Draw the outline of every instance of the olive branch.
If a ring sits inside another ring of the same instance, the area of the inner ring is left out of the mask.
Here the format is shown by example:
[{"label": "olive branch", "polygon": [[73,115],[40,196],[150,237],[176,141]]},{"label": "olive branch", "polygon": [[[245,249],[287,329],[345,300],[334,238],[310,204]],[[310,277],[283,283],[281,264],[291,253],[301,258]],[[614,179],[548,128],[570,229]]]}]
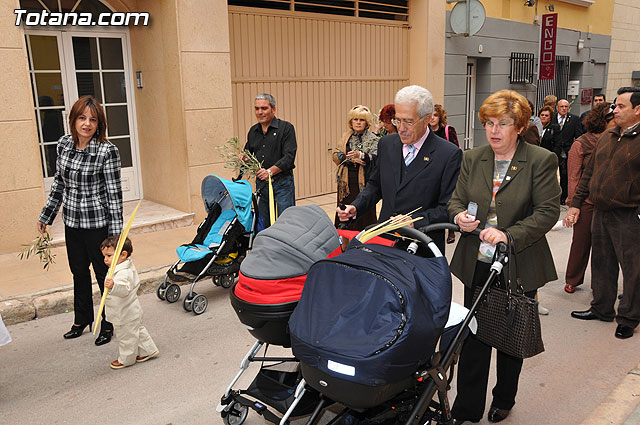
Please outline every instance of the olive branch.
[{"label": "olive branch", "polygon": [[240,147],[238,137],[234,136],[226,141],[223,145],[215,148],[223,159],[224,167],[241,173],[246,178],[255,177],[256,173],[262,168],[262,162],[258,160],[254,154]]},{"label": "olive branch", "polygon": [[50,266],[55,263],[55,254],[51,254],[51,241],[52,239],[49,232],[44,232],[35,238],[30,245],[23,244],[24,248],[18,255],[21,260],[28,259],[32,256],[38,256],[44,268],[47,272]]}]

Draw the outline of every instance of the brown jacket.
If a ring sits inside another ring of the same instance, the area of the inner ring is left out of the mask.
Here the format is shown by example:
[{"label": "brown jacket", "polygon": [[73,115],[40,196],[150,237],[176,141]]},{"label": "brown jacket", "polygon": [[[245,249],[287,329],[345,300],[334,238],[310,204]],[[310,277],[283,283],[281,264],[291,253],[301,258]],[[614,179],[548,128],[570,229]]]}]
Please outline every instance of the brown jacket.
[{"label": "brown jacket", "polygon": [[616,127],[605,132],[599,139],[589,162],[584,170],[578,187],[571,203],[572,207],[580,208],[584,199],[590,198],[595,207],[601,210],[609,210],[617,208],[637,208],[640,204],[640,122],[630,130],[626,131],[621,135],[621,127]]}]

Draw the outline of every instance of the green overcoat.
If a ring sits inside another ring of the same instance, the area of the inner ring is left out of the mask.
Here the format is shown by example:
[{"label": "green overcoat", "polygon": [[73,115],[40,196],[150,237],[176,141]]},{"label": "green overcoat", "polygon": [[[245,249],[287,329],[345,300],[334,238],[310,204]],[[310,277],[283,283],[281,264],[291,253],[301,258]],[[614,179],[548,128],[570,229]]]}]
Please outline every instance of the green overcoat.
[{"label": "green overcoat", "polygon": [[[556,155],[546,149],[526,143],[520,136],[518,145],[506,175],[496,195],[495,202],[499,229],[508,229],[514,239],[517,255],[518,274],[525,292],[534,290],[557,278],[554,262],[545,235],[556,223],[560,214],[560,201],[561,191],[557,177],[558,164]],[[484,229],[491,200],[493,187],[494,153],[489,145],[468,150],[464,154],[461,169],[455,190],[447,206],[449,218],[452,222],[457,214],[467,209],[468,202],[473,201],[478,204],[477,217],[480,221],[479,229]],[[463,235],[458,242],[451,264],[451,270],[466,286],[471,287],[480,241],[475,235]]]}]

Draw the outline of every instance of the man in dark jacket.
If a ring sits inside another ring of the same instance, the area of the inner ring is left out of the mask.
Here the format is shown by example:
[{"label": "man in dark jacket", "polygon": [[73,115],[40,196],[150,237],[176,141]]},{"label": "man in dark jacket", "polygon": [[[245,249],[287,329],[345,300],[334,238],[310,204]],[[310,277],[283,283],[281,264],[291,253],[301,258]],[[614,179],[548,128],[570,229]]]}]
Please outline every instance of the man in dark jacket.
[{"label": "man in dark jacket", "polygon": [[557,104],[557,114],[554,118],[560,129],[561,148],[556,153],[559,159],[560,177],[560,183],[562,191],[561,200],[563,206],[568,193],[567,162],[568,154],[575,139],[583,133],[581,124],[578,116],[569,113],[569,102],[565,99],[560,99]]},{"label": "man in dark jacket", "polygon": [[[615,336],[622,339],[631,337],[640,321],[640,255],[638,251],[637,236],[640,232],[640,88],[624,87],[618,91],[614,113],[616,127],[605,132],[598,141],[591,158],[584,171],[567,215],[569,223],[574,223],[580,219],[580,206],[588,196],[594,205],[592,228],[592,246],[591,267],[593,299],[589,310],[571,312],[572,317],[585,320],[598,319],[611,322],[615,318],[618,324]],[[617,297],[619,265],[622,270],[623,278],[623,295],[618,306],[617,316],[614,308]]]},{"label": "man in dark jacket", "polygon": [[[363,191],[359,193],[352,205],[347,205],[346,210],[336,209],[341,222],[357,215],[357,211],[365,211],[382,199],[382,207],[378,221],[381,222],[395,216],[407,214],[416,209],[411,217],[420,219],[413,224],[418,228],[434,223],[448,222],[446,207],[457,182],[463,151],[453,144],[433,133],[429,128],[430,117],[433,111],[433,102],[431,94],[427,89],[415,85],[402,88],[395,96],[396,115],[393,124],[398,128],[398,133],[385,136],[378,142],[378,155],[376,165]],[[444,253],[444,230],[430,235],[440,250]]]}]

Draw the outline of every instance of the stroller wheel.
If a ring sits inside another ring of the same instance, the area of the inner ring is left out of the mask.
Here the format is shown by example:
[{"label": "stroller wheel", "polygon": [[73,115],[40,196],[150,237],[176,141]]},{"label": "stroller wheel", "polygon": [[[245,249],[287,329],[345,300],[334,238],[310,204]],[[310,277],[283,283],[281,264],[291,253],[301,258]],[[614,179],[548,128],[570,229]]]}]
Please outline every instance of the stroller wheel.
[{"label": "stroller wheel", "polygon": [[181,292],[180,287],[176,284],[170,284],[167,288],[165,292],[165,294],[166,300],[170,303],[175,303],[180,297]]},{"label": "stroller wheel", "polygon": [[221,276],[213,276],[212,279],[213,284],[217,286],[220,286],[221,282]]},{"label": "stroller wheel", "polygon": [[231,274],[227,275],[223,275],[219,277],[220,279],[219,281],[221,286],[224,288],[230,288],[233,284],[235,280],[235,278],[234,274]]},{"label": "stroller wheel", "polygon": [[194,291],[193,295],[189,296],[189,294],[186,294],[185,297],[183,301],[183,307],[187,312],[191,312],[192,310],[192,306],[193,300],[197,294]]},{"label": "stroller wheel", "polygon": [[163,281],[158,287],[156,293],[159,299],[161,300],[165,300],[166,289],[168,285],[168,277],[166,274]]},{"label": "stroller wheel", "polygon": [[165,287],[164,283],[161,283],[157,288],[157,289],[156,293],[158,298],[161,300],[165,300],[166,287]]},{"label": "stroller wheel", "polygon": [[223,417],[225,425],[239,425],[243,424],[246,419],[248,415],[248,407],[241,405],[237,402],[233,402],[223,413]]},{"label": "stroller wheel", "polygon": [[191,307],[193,312],[197,315],[203,314],[208,305],[208,301],[206,297],[201,294],[197,294],[193,299],[191,303]]}]

